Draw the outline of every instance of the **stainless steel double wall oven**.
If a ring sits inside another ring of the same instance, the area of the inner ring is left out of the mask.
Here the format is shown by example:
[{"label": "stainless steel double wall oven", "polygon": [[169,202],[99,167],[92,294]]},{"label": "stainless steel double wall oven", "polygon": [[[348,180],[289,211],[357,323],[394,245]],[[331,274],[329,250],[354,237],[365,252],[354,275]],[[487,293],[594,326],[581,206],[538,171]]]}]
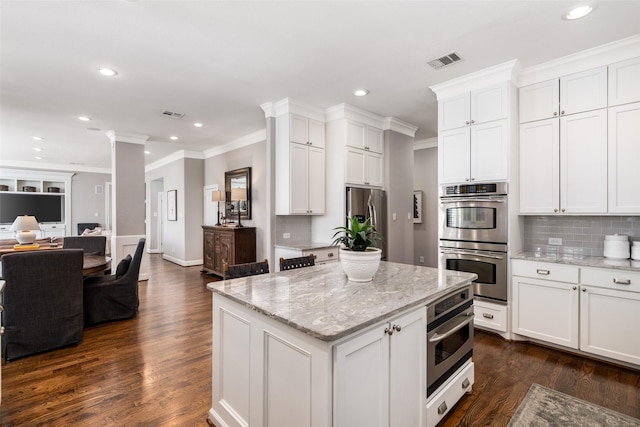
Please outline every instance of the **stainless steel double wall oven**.
[{"label": "stainless steel double wall oven", "polygon": [[463,271],[477,274],[478,278],[474,283],[474,295],[499,302],[507,302],[507,248],[508,226],[508,186],[506,182],[441,186],[440,207],[442,220],[440,234],[440,266],[450,270]]}]

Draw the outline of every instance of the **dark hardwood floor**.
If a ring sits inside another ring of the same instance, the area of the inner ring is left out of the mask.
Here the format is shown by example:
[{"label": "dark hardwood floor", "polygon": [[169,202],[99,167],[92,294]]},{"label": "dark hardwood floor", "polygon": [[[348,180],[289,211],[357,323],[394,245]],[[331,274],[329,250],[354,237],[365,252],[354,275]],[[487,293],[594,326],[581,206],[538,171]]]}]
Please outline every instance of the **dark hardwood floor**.
[{"label": "dark hardwood floor", "polygon": [[[87,328],[80,345],[28,357],[2,364],[2,403],[0,413],[1,426],[207,426],[206,417],[211,404],[211,295],[205,285],[216,278],[200,274],[200,267],[184,268],[162,260],[160,255],[150,255],[149,281],[140,283],[140,312],[136,318]],[[475,349],[476,382],[472,393],[464,397],[440,426],[505,426],[533,382],[537,383],[635,417],[640,418],[640,372],[614,366],[534,345],[507,342],[491,334],[477,332]]]}]

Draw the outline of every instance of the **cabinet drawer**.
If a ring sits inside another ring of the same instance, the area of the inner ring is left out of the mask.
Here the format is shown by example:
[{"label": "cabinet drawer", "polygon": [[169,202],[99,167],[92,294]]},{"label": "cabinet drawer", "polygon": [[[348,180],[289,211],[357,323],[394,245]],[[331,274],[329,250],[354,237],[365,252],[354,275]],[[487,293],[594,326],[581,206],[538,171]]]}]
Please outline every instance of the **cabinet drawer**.
[{"label": "cabinet drawer", "polygon": [[610,269],[581,268],[581,277],[580,284],[589,285],[636,292],[640,292],[640,272],[635,272],[620,270]]},{"label": "cabinet drawer", "polygon": [[336,261],[339,257],[339,247],[331,247],[329,248],[315,249],[302,252],[304,256],[312,254],[316,256],[315,262],[316,264],[323,263],[331,261]]},{"label": "cabinet drawer", "polygon": [[578,283],[579,275],[579,268],[575,266],[564,265],[553,263],[534,262],[521,260],[512,260],[512,275],[519,276],[573,283]]},{"label": "cabinet drawer", "polygon": [[501,332],[507,332],[508,307],[503,305],[496,304],[483,301],[475,300],[474,303],[474,325],[477,326]]},{"label": "cabinet drawer", "polygon": [[446,415],[466,392],[470,392],[474,383],[474,363],[472,362],[462,369],[450,382],[445,384],[430,400],[427,404],[427,426],[430,427],[436,426]]}]

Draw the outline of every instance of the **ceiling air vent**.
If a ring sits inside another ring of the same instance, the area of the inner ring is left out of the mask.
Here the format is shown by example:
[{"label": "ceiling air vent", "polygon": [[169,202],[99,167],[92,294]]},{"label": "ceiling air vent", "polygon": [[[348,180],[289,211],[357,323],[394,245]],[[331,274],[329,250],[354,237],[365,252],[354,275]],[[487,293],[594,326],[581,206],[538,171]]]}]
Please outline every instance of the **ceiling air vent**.
[{"label": "ceiling air vent", "polygon": [[181,119],[184,115],[183,113],[179,113],[170,111],[168,110],[163,110],[161,114],[164,116],[175,119]]},{"label": "ceiling air vent", "polygon": [[437,70],[449,65],[453,64],[462,60],[461,56],[455,52],[452,53],[436,59],[427,62],[432,67]]}]

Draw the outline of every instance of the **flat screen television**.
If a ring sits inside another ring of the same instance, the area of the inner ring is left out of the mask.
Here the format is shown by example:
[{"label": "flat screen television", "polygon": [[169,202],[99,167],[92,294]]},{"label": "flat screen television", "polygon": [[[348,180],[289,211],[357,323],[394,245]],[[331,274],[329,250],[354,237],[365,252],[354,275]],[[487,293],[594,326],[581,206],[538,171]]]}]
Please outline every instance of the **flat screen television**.
[{"label": "flat screen television", "polygon": [[0,223],[5,224],[12,224],[18,215],[33,215],[41,223],[61,223],[64,219],[64,195],[24,193],[10,193],[0,192]]}]

